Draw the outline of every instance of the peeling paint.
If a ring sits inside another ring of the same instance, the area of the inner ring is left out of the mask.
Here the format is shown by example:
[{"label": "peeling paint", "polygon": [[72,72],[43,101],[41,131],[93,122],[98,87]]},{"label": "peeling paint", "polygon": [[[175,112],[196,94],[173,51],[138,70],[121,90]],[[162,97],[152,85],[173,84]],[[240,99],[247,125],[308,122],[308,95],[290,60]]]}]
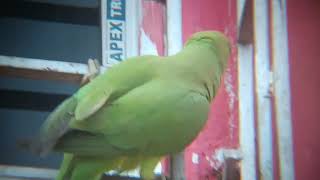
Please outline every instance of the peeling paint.
[{"label": "peeling paint", "polygon": [[206,160],[209,162],[210,168],[211,166],[214,170],[218,170],[222,167],[223,163],[223,149],[217,149],[219,150],[215,150],[213,154],[212,154],[210,158],[210,156],[206,156]]},{"label": "peeling paint", "polygon": [[199,155],[198,154],[193,152],[192,155],[192,163],[195,164],[199,164]]},{"label": "peeling paint", "polygon": [[[234,87],[232,80],[232,76],[230,68],[229,67],[226,71],[224,78],[225,89],[227,93],[228,97],[228,104],[229,112],[233,112],[235,108],[236,96],[236,95]],[[234,133],[234,128],[236,127],[234,114],[232,113],[230,113],[228,121],[229,126],[230,130],[230,138],[233,139]]]},{"label": "peeling paint", "polygon": [[241,160],[242,158],[242,152],[236,149],[228,149],[223,148],[215,150],[211,157],[207,156],[205,158],[209,163],[209,164],[214,170],[218,170],[221,169],[226,158],[231,158],[237,160]]},{"label": "peeling paint", "polygon": [[141,28],[140,31],[141,32],[140,37],[140,55],[158,55],[158,53],[156,43],[153,42],[149,36],[145,33],[144,29]]},{"label": "peeling paint", "polygon": [[206,160],[208,161],[210,167],[211,167],[216,170],[217,170],[217,166],[216,166],[214,161],[208,156],[206,156]]},{"label": "peeling paint", "polygon": [[154,170],[154,173],[157,174],[162,174],[162,166],[161,162],[159,162]]},{"label": "peeling paint", "polygon": [[233,85],[231,71],[229,67],[226,71],[224,81],[226,88],[225,87],[227,94],[228,92],[229,99],[230,97],[229,105],[229,109],[231,110],[235,109],[234,108],[236,96],[236,94],[235,94]]}]

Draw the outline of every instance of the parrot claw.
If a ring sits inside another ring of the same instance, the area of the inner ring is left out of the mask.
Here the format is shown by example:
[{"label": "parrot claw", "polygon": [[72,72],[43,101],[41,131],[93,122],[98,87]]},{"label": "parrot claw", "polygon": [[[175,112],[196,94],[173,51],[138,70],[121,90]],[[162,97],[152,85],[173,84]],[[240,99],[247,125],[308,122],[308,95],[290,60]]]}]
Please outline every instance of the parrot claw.
[{"label": "parrot claw", "polygon": [[83,86],[91,81],[97,76],[99,75],[100,71],[100,64],[98,60],[96,59],[91,59],[91,57],[88,61],[88,73],[84,75],[81,81],[80,85]]}]

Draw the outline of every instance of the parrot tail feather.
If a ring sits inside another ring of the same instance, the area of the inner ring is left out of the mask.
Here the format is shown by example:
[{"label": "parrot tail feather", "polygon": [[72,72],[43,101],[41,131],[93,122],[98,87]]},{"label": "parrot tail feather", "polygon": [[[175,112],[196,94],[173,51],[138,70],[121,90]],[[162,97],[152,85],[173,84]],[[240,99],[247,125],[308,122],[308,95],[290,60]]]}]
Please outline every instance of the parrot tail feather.
[{"label": "parrot tail feather", "polygon": [[43,148],[41,143],[38,143],[41,141],[37,138],[31,139],[31,138],[29,139],[21,139],[17,140],[16,145],[19,149],[31,152],[32,154],[37,155],[41,157],[45,157],[48,153],[47,152],[45,153],[43,152]]},{"label": "parrot tail feather", "polygon": [[114,146],[110,144],[105,136],[101,134],[93,134],[89,132],[85,131],[72,129],[62,136],[54,147],[54,150],[60,152],[74,153],[79,155],[88,156],[95,156],[99,155],[104,157],[104,158],[108,157],[112,157],[121,152],[121,150]]},{"label": "parrot tail feather", "polygon": [[61,137],[70,130],[69,123],[71,121],[74,119],[74,112],[77,105],[77,101],[75,97],[72,96],[59,105],[48,117],[45,122],[42,126],[39,135],[31,140],[22,140],[18,142],[18,146],[24,149],[26,149],[42,157],[47,155],[50,152]]},{"label": "parrot tail feather", "polygon": [[29,149],[31,141],[30,139],[21,139],[17,140],[16,144],[18,148],[22,149],[26,150],[24,149]]}]

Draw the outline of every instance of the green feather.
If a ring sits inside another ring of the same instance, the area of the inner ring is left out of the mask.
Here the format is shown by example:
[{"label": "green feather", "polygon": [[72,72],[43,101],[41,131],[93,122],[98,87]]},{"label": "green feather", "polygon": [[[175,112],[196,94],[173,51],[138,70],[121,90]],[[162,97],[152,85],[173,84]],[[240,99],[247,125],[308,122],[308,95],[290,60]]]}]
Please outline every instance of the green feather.
[{"label": "green feather", "polygon": [[187,42],[183,50],[177,54],[169,57],[145,56],[132,58],[116,65],[94,79],[61,105],[49,117],[42,131],[42,137],[40,147],[49,143],[54,150],[67,153],[61,167],[58,179],[68,177],[72,179],[98,179],[103,172],[112,169],[118,170],[119,172],[141,167],[141,175],[146,179],[151,179],[153,175],[153,169],[161,157],[181,151],[196,138],[207,120],[210,104],[215,96],[220,84],[221,77],[227,65],[227,61],[230,53],[230,46],[227,38],[221,32],[207,32],[195,33]]}]

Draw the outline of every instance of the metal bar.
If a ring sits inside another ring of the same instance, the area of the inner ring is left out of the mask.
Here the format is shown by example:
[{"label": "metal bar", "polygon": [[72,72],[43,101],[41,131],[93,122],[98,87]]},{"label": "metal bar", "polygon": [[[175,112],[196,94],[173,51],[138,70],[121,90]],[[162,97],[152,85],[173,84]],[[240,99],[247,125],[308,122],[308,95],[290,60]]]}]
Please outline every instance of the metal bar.
[{"label": "metal bar", "polygon": [[6,56],[0,56],[0,75],[14,76],[28,78],[39,79],[54,80],[58,80],[69,81],[79,83],[82,77],[87,71],[87,65],[78,63],[74,63],[57,61],[53,61],[38,59],[24,58],[20,57]]},{"label": "metal bar", "polygon": [[24,178],[31,178],[50,179],[54,179],[58,171],[53,169],[38,168],[30,167],[12,166],[4,165],[0,165],[0,178],[5,177]]},{"label": "metal bar", "polygon": [[37,2],[33,2],[22,0],[24,1],[18,0],[11,0],[4,3],[0,6],[0,17],[11,17],[24,18],[38,20],[57,22],[86,25],[95,26],[99,25],[98,11],[97,7],[85,7],[57,4],[42,2],[41,3]]},{"label": "metal bar", "polygon": [[267,180],[273,180],[273,160],[272,133],[272,127],[271,104],[270,90],[271,80],[269,50],[269,33],[268,22],[269,24],[268,15],[268,1],[264,0],[254,0],[253,7],[254,46],[255,56],[254,61],[255,73],[254,71],[255,77],[256,105],[257,111],[257,118],[258,140],[258,147],[259,165],[260,179]]},{"label": "metal bar", "polygon": [[[172,1],[166,1],[167,3],[167,44],[167,55],[171,55],[175,54],[181,50],[183,46],[182,37],[182,2],[183,1],[179,0]],[[171,158],[171,178],[174,180],[182,180],[186,179],[185,175],[184,164],[184,153],[182,152],[172,157]]]},{"label": "metal bar", "polygon": [[[6,165],[0,165],[0,179],[3,180],[27,180],[25,179],[34,180],[54,180],[59,170],[43,168],[29,167],[20,166]],[[101,179],[104,180],[141,180],[141,178],[129,177],[120,176],[116,175],[111,176],[109,175],[103,175]],[[162,180],[163,177],[159,176],[155,176],[155,180]]]},{"label": "metal bar", "polygon": [[[242,152],[243,157],[242,158],[240,172],[241,179],[250,180],[257,180],[256,169],[256,159],[255,138],[256,134],[255,130],[254,111],[254,80],[253,76],[254,72],[253,67],[253,49],[252,44],[246,44],[251,41],[246,41],[253,39],[252,17],[252,13],[246,12],[244,11],[251,11],[252,6],[247,5],[253,2],[250,0],[238,0],[238,23],[239,31],[238,37],[239,41],[238,48],[238,79],[239,87],[238,91],[239,105],[239,128],[240,148]],[[250,29],[251,34],[245,34],[241,31],[246,31]],[[251,24],[250,28],[247,26]],[[245,37],[241,36],[245,35]]]},{"label": "metal bar", "polygon": [[247,180],[253,180],[257,179],[256,174],[256,159],[255,138],[256,134],[255,130],[254,115],[254,95],[253,88],[254,90],[253,77],[253,50],[252,45],[244,45],[238,44],[238,68],[239,96],[238,94],[239,102],[239,128],[240,142],[240,146],[243,156],[241,163],[241,178]]},{"label": "metal bar", "polygon": [[[0,75],[19,77],[26,78],[36,79],[51,80],[68,81],[69,82],[80,83],[82,79],[83,75],[88,74],[88,67],[86,64],[66,62],[62,61],[47,60],[39,59],[27,58],[11,56],[4,56],[0,55]],[[109,65],[100,67],[100,72],[104,72],[107,68],[111,67]]]},{"label": "metal bar", "polygon": [[275,110],[277,133],[278,148],[280,168],[280,180],[294,180],[294,170],[293,151],[292,134],[291,113],[290,90],[289,69],[288,46],[287,18],[286,11],[286,0],[271,0],[272,12],[272,30],[272,50],[273,70],[274,88]]}]

